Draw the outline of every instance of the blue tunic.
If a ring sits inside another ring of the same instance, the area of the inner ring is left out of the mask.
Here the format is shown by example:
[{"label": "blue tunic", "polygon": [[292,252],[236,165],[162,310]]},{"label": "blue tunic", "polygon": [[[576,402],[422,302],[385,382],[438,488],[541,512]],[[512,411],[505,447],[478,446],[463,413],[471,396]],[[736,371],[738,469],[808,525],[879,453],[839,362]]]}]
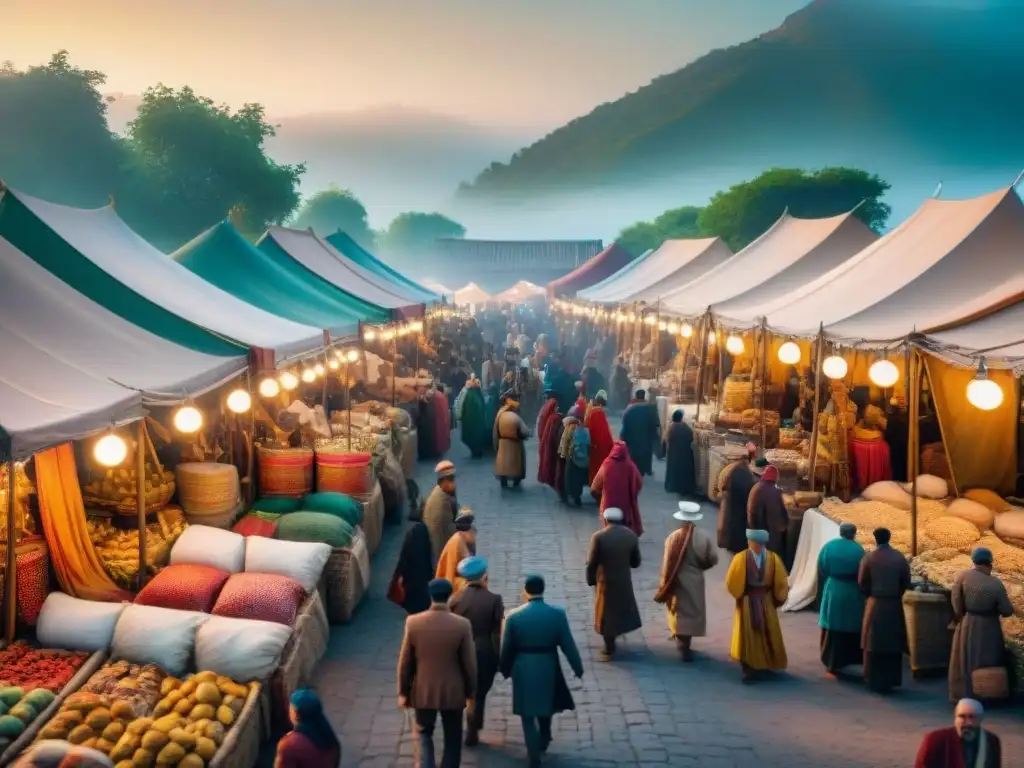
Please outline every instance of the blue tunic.
[{"label": "blue tunic", "polygon": [[825,544],[818,557],[818,588],[822,591],[819,613],[819,627],[831,631],[861,633],[865,602],[865,598],[858,585],[857,577],[860,563],[864,555],[864,548],[856,541],[839,538]]}]

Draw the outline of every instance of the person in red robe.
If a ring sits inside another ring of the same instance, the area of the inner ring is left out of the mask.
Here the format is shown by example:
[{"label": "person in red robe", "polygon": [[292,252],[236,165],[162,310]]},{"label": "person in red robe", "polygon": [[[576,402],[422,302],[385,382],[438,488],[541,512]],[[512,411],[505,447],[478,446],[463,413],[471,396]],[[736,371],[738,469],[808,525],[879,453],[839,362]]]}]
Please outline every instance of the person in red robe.
[{"label": "person in red robe", "polygon": [[607,393],[601,389],[595,396],[592,402],[585,412],[584,425],[589,431],[591,444],[589,461],[588,484],[592,485],[597,474],[604,461],[611,452],[614,440],[609,426],[605,408],[607,404]]},{"label": "person in red robe", "polygon": [[555,400],[555,406],[553,410],[548,411],[544,420],[540,422],[539,445],[539,462],[537,478],[540,483],[548,486],[555,487],[556,481],[558,450],[561,423],[564,415],[559,411]]},{"label": "person in red robe", "polygon": [[982,705],[973,699],[963,699],[956,705],[954,727],[938,729],[927,734],[921,743],[913,768],[1001,768],[1001,742],[997,735],[981,728],[984,712]]},{"label": "person in red robe", "polygon": [[440,456],[446,454],[451,446],[451,416],[449,400],[444,387],[439,384],[436,391],[434,408],[436,452]]},{"label": "person in red robe", "polygon": [[623,524],[640,537],[644,532],[639,505],[639,495],[643,485],[643,479],[639,470],[630,458],[625,441],[615,441],[608,456],[602,464],[590,486],[593,497],[599,501],[599,513],[604,527],[608,524],[603,517],[605,509],[616,508],[623,511]]},{"label": "person in red robe", "polygon": [[535,428],[534,433],[539,439],[541,435],[548,416],[557,408],[557,393],[547,388],[544,393],[545,402],[540,411]]}]

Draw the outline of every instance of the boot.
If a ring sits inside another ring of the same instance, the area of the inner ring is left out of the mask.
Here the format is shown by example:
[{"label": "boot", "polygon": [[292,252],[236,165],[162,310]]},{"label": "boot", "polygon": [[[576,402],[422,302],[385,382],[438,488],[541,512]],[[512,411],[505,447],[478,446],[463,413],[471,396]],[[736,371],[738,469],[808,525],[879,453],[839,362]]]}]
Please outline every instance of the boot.
[{"label": "boot", "polygon": [[693,654],[691,648],[691,638],[686,636],[677,638],[677,645],[682,661],[688,663],[693,661]]},{"label": "boot", "polygon": [[616,642],[614,637],[604,637],[604,649],[598,654],[601,661],[610,661],[615,653],[616,647]]}]

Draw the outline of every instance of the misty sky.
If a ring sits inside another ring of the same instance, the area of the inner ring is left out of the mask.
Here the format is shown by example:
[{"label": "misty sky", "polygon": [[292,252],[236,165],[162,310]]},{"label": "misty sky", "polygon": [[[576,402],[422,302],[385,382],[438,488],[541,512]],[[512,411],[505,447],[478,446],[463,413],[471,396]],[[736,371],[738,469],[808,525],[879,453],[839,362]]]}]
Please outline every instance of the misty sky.
[{"label": "misty sky", "polygon": [[0,37],[0,58],[22,66],[41,62],[57,49],[68,48],[76,65],[106,72],[109,91],[137,94],[158,81],[174,86],[190,85],[200,93],[236,106],[245,101],[261,101],[273,116],[396,105],[439,112],[485,124],[524,127],[552,127],[647,83],[652,77],[675,70],[710,49],[741,42],[775,26],[809,0],[172,0],[4,0]]}]

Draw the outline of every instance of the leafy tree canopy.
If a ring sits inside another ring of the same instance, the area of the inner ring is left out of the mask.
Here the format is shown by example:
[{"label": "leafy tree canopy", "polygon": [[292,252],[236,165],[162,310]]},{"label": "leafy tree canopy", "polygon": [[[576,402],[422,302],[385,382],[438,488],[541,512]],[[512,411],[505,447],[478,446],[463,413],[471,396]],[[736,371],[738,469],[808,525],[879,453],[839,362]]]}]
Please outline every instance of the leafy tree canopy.
[{"label": "leafy tree canopy", "polygon": [[431,246],[439,238],[463,238],[466,233],[465,227],[440,213],[405,212],[395,218],[381,237],[383,243],[391,252],[410,251],[421,251]]},{"label": "leafy tree canopy", "polygon": [[638,222],[622,230],[617,240],[619,245],[637,256],[648,250],[660,247],[665,240],[701,237],[701,231],[697,221],[702,209],[694,206],[684,206],[665,211],[652,222]]},{"label": "leafy tree canopy", "polygon": [[366,208],[351,191],[334,185],[305,199],[293,223],[296,228],[304,229],[312,228],[314,232],[322,237],[328,236],[339,230],[343,231],[365,248],[372,249],[375,241],[374,232],[370,229]]},{"label": "leafy tree canopy", "polygon": [[802,218],[819,218],[838,215],[856,208],[856,216],[877,231],[884,227],[892,209],[880,200],[891,186],[876,175],[858,169],[835,167],[812,172],[795,169],[772,168],[752,180],[735,185],[728,190],[717,193],[699,215],[698,222],[701,231],[719,236],[736,252],[764,233],[787,209],[791,215]]}]

